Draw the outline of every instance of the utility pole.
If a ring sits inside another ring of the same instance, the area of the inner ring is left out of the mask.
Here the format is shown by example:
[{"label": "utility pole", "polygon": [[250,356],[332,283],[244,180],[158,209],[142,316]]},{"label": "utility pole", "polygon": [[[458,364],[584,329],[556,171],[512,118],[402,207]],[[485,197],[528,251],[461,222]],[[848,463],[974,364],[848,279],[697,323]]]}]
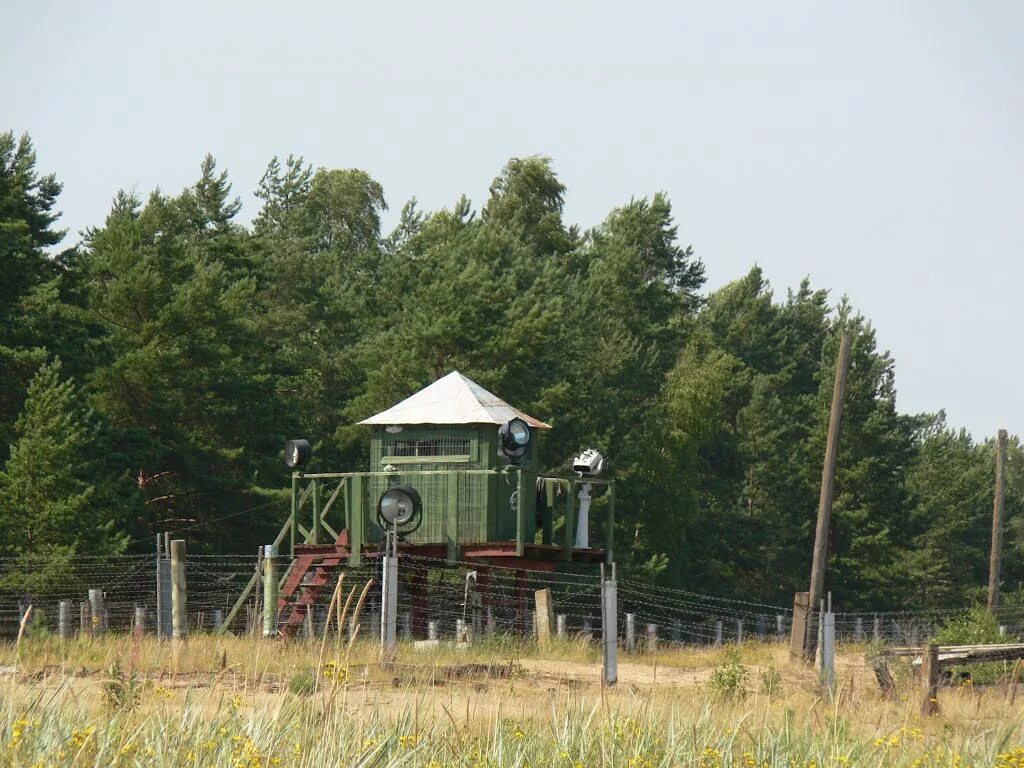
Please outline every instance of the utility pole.
[{"label": "utility pole", "polygon": [[1005,471],[1007,455],[1008,432],[1001,428],[998,432],[995,475],[995,486],[992,527],[988,597],[988,610],[995,611],[999,606],[999,595],[1001,566],[1002,534],[1004,522],[1005,482]]},{"label": "utility pole", "polygon": [[[837,362],[819,500],[808,602],[808,610],[813,611],[824,597],[824,590],[833,495],[833,484],[841,420],[851,348],[851,334],[847,331],[842,334]],[[815,640],[813,633],[807,632],[804,643],[805,655],[813,658]]]}]

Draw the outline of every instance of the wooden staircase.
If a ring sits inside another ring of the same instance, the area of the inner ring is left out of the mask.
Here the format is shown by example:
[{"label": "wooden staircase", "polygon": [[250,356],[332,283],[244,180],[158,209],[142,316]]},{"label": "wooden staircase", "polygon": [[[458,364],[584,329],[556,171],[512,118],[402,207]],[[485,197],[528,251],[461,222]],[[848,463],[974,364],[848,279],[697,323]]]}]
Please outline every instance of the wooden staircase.
[{"label": "wooden staircase", "polygon": [[279,619],[278,631],[280,637],[290,638],[296,636],[304,620],[326,588],[334,583],[333,577],[339,566],[348,554],[336,551],[323,552],[297,553],[287,577],[280,590],[278,599]]}]

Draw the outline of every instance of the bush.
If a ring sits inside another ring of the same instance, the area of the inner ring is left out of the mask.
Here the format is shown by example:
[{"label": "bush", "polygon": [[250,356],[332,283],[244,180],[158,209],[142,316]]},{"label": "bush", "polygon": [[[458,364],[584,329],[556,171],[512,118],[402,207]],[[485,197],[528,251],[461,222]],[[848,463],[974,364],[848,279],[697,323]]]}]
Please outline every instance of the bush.
[{"label": "bush", "polygon": [[735,648],[728,648],[724,653],[724,657],[722,663],[714,669],[709,680],[709,687],[717,696],[725,700],[738,701],[746,697],[747,693],[746,685],[749,674],[748,668],[742,664],[739,651]]},{"label": "bush", "polygon": [[315,685],[315,679],[312,671],[303,669],[297,672],[293,675],[289,683],[289,689],[291,693],[298,696],[310,694],[314,691]]},{"label": "bush", "polygon": [[[1012,642],[1016,639],[1000,635],[998,622],[995,616],[985,608],[979,606],[959,615],[950,618],[932,640],[938,644],[947,646],[966,645],[995,644]],[[1002,661],[950,668],[954,679],[962,676],[977,684],[990,684],[996,682],[1010,671]]]}]

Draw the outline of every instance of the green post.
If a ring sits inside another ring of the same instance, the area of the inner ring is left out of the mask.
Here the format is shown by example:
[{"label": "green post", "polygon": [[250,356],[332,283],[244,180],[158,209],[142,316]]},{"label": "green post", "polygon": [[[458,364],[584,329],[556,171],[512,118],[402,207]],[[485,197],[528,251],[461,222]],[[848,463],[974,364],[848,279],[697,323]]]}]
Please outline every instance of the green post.
[{"label": "green post", "polygon": [[313,519],[310,531],[310,543],[314,544],[318,543],[320,523],[321,509],[320,487],[319,480],[313,478],[312,503]]},{"label": "green post", "polygon": [[349,533],[350,538],[351,554],[349,560],[349,565],[357,568],[361,563],[361,552],[364,536],[364,521],[366,517],[365,478],[360,475],[356,475],[351,478],[350,488],[351,492],[351,527]]},{"label": "green post", "polygon": [[459,498],[458,487],[458,473],[452,472],[447,475],[447,498],[446,523],[447,557],[448,564],[454,564],[458,559],[458,526],[459,522],[458,513],[458,502]]},{"label": "green post", "polygon": [[264,612],[263,633],[264,637],[275,637],[278,632],[278,580],[276,576],[275,560],[277,555],[277,547],[273,545],[265,545],[263,563],[264,571],[263,577],[264,589]]},{"label": "green post", "polygon": [[295,471],[292,475],[291,502],[291,513],[289,522],[290,526],[290,535],[289,554],[294,559],[295,546],[297,534],[298,491],[299,473]]},{"label": "green post", "polygon": [[564,537],[562,555],[562,560],[571,561],[572,556],[575,532],[575,518],[574,495],[575,483],[571,478],[568,482],[567,495],[566,510],[564,526]]},{"label": "green post", "polygon": [[606,563],[610,565],[614,560],[613,546],[614,546],[615,506],[615,486],[613,481],[608,482],[608,513],[606,539]]}]

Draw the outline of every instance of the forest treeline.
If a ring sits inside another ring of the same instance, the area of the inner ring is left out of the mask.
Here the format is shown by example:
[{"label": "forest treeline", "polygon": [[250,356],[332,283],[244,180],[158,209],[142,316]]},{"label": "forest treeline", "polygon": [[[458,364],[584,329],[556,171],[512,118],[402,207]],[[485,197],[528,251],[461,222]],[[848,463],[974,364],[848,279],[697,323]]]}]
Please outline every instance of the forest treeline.
[{"label": "forest treeline", "polygon": [[[555,427],[542,443],[542,466],[557,470],[581,447],[596,446],[612,458],[618,482],[617,560],[636,577],[689,589],[784,604],[806,586],[838,338],[847,329],[854,340],[836,479],[829,582],[839,604],[852,609],[957,606],[979,599],[987,583],[995,447],[947,424],[943,413],[907,415],[897,411],[894,359],[877,348],[873,327],[855,308],[806,280],[783,295],[774,293],[757,266],[718,290],[706,292],[704,258],[685,245],[666,195],[627,199],[589,230],[566,224],[562,215],[566,191],[547,157],[514,158],[495,176],[482,208],[464,197],[433,213],[406,202],[392,232],[381,229],[387,203],[382,186],[362,170],[317,168],[298,158],[272,159],[255,193],[263,204],[251,226],[239,220],[240,202],[211,156],[201,162],[196,183],[177,194],[117,192],[106,219],[73,238],[59,228],[60,181],[38,169],[31,140],[6,132],[0,143],[0,555],[52,558],[150,549],[156,531],[185,529],[192,549],[249,553],[274,534],[287,511],[287,472],[280,452],[285,439],[306,435],[317,443],[313,469],[332,471],[367,468],[369,434],[355,424],[455,368]],[[1024,471],[1016,438],[1010,446],[1004,581],[1007,602],[1022,597]]]}]

